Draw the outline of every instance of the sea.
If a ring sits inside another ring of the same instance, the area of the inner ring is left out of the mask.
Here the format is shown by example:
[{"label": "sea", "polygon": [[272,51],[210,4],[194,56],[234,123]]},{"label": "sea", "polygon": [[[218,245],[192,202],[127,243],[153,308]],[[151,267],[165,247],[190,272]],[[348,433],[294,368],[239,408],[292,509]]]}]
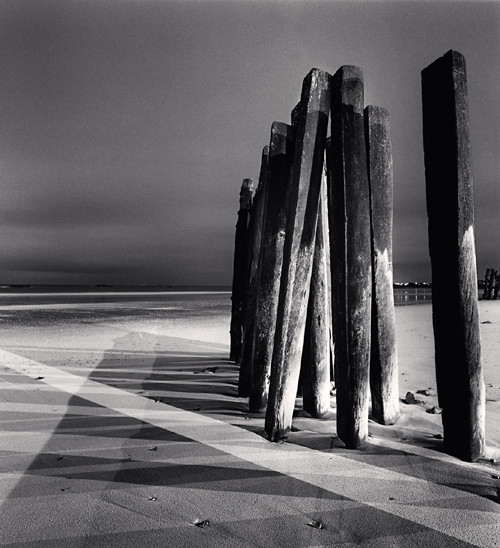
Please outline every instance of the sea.
[{"label": "sea", "polygon": [[[140,302],[149,299],[162,301],[183,300],[198,300],[203,296],[204,300],[218,300],[226,296],[229,302],[231,291],[231,286],[203,286],[119,285],[28,285],[21,284],[17,285],[0,285],[0,305],[6,305],[84,303]],[[399,287],[394,288],[394,302],[396,306],[401,306],[430,303],[432,299],[432,291],[430,287]]]},{"label": "sea", "polygon": [[429,287],[396,287],[394,290],[394,302],[396,306],[412,305],[430,303],[432,300],[432,289]]}]

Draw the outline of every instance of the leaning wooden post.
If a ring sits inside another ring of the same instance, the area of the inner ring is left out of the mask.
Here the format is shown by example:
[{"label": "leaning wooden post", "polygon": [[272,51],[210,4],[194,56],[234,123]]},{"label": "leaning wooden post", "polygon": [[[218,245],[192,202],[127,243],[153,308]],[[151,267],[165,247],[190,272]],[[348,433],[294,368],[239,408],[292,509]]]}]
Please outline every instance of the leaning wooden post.
[{"label": "leaning wooden post", "polygon": [[291,167],[293,160],[294,130],[291,126],[278,122],[272,122],[266,188],[264,196],[264,219],[262,235],[255,322],[252,373],[249,398],[249,412],[261,412],[266,409],[268,397],[270,373],[275,331],[286,224],[287,218],[287,190],[289,186]]},{"label": "leaning wooden post", "polygon": [[333,250],[333,242],[331,222],[332,218],[330,198],[330,191],[332,184],[331,178],[332,173],[330,166],[333,165],[332,158],[332,139],[330,135],[326,141],[324,162],[324,168],[326,172],[327,198],[328,227],[329,241],[329,252],[327,256],[328,261],[329,273],[328,279],[329,287],[328,289],[329,293],[328,297],[331,314],[330,331],[330,378],[331,384],[335,385],[334,358],[334,311],[332,299],[333,294],[332,275],[333,268],[332,263],[333,258],[332,254]]},{"label": "leaning wooden post", "polygon": [[352,66],[343,66],[333,75],[332,86],[331,169],[329,194],[330,226],[332,242],[332,299],[334,314],[335,371],[337,408],[337,435],[348,448],[357,448],[368,436],[368,407],[371,316],[371,254],[369,193],[364,130],[364,99],[363,76],[360,68]]},{"label": "leaning wooden post", "polygon": [[313,263],[302,358],[301,365],[301,370],[303,409],[313,417],[322,417],[330,408],[330,336],[331,314],[329,293],[330,289],[329,276],[330,278],[328,214],[326,172],[323,170]]},{"label": "leaning wooden post", "polygon": [[[299,122],[302,118],[304,112],[304,108],[300,101],[296,105],[291,112],[291,123],[295,133],[296,134]],[[303,374],[302,367],[302,361],[301,363],[301,370],[299,376],[298,384],[297,389],[297,397],[302,397],[302,378]],[[306,331],[307,329],[307,316],[306,318]],[[293,173],[291,170],[291,177]],[[302,359],[303,361],[303,354],[302,353]],[[303,352],[304,354],[304,346],[303,348]],[[304,335],[305,338],[305,332]]]},{"label": "leaning wooden post", "polygon": [[231,318],[230,325],[230,360],[238,363],[240,359],[242,346],[242,319],[245,296],[248,249],[248,225],[253,193],[253,183],[252,179],[244,179],[240,191],[238,218],[236,227],[233,270]]},{"label": "leaning wooden post", "polygon": [[473,185],[469,139],[468,107],[465,60],[460,53],[451,50],[422,71],[423,129],[429,241],[432,275],[432,297],[436,371],[439,405],[443,408],[442,416],[445,451],[464,460],[476,460],[484,454],[485,432],[485,397],[482,371],[478,311],[478,295],[474,237]]},{"label": "leaning wooden post", "polygon": [[271,374],[268,405],[265,422],[265,429],[271,441],[278,441],[285,438],[291,427],[292,418],[299,377],[314,250],[324,152],[328,123],[330,100],[329,74],[313,68],[303,81],[300,113],[295,140],[295,150],[288,204],[288,218],[285,239],[283,262]]},{"label": "leaning wooden post", "polygon": [[372,416],[375,421],[386,425],[394,423],[399,415],[398,367],[396,345],[392,258],[393,198],[393,164],[388,111],[380,107],[368,106],[365,110],[365,135],[367,151],[368,174],[370,194],[372,251],[372,321],[370,367],[370,382],[372,406]]},{"label": "leaning wooden post", "polygon": [[250,388],[253,354],[253,338],[255,325],[256,303],[258,280],[258,269],[261,246],[261,242],[264,211],[264,197],[269,151],[267,144],[262,151],[261,166],[258,187],[254,197],[249,226],[249,245],[248,272],[247,276],[248,290],[243,328],[243,343],[240,363],[238,387],[238,396],[243,397],[248,397]]}]

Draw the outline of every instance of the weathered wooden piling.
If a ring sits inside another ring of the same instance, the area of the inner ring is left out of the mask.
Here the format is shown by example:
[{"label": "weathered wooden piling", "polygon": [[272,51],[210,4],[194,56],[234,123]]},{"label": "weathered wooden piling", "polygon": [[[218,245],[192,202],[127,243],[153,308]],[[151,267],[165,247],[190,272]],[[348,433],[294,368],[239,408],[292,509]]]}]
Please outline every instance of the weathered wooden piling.
[{"label": "weathered wooden piling", "polygon": [[488,300],[492,300],[494,291],[495,277],[495,268],[489,268],[486,273],[485,284],[483,299]]},{"label": "weathered wooden piling", "polygon": [[493,288],[493,294],[492,298],[493,300],[497,300],[499,296],[500,290],[500,275],[498,270],[495,270]]},{"label": "weathered wooden piling", "polygon": [[260,254],[264,212],[264,198],[269,150],[267,144],[263,149],[261,160],[261,166],[258,187],[254,196],[249,225],[249,243],[248,248],[249,252],[248,261],[247,280],[248,286],[246,306],[243,327],[243,341],[239,372],[238,393],[239,397],[249,397],[253,355],[253,339],[254,335],[258,278],[258,269]]},{"label": "weathered wooden piling", "polygon": [[488,286],[488,290],[487,299],[490,300],[494,300],[495,298],[495,282],[498,271],[493,268],[491,269],[490,270],[490,274]]},{"label": "weathered wooden piling", "polygon": [[292,126],[279,122],[272,122],[268,166],[264,199],[264,217],[259,268],[255,322],[252,371],[249,398],[249,412],[264,412],[267,405],[276,320],[287,215],[287,190],[289,186],[293,158],[294,132]]},{"label": "weathered wooden piling", "polygon": [[313,417],[322,417],[330,408],[330,402],[331,330],[331,313],[329,293],[331,289],[330,279],[329,240],[326,173],[324,169],[321,184],[320,199],[312,271],[301,366],[301,374],[303,405],[303,409]]},{"label": "weathered wooden piling", "polygon": [[[304,112],[303,106],[300,101],[293,109],[291,113],[291,123],[293,128],[296,133],[298,125]],[[299,375],[299,379],[297,389],[297,397],[302,397],[302,378],[303,374],[302,369],[302,364],[301,367],[301,371]],[[307,328],[307,315],[306,317],[306,330]],[[303,351],[304,353],[304,346]]]},{"label": "weathered wooden piling", "polygon": [[244,303],[246,302],[246,282],[248,255],[248,226],[253,194],[253,183],[252,179],[244,179],[240,191],[238,218],[236,227],[233,270],[232,293],[231,298],[232,304],[231,309],[230,332],[230,360],[238,363],[241,356],[243,330],[242,332]]},{"label": "weathered wooden piling", "polygon": [[445,450],[455,456],[465,460],[476,460],[484,454],[485,416],[485,400],[482,370],[478,312],[478,295],[474,235],[473,183],[471,164],[465,59],[460,53],[451,50],[422,71],[423,124],[425,169],[430,252],[432,275],[432,297],[436,371],[439,405],[443,408],[442,416]]},{"label": "weathered wooden piling", "polygon": [[364,127],[364,99],[363,76],[360,68],[352,66],[342,66],[332,78],[332,97],[331,150],[327,157],[330,158],[330,182],[329,197],[330,229],[332,244],[332,302],[334,313],[335,373],[337,408],[337,435],[348,448],[356,448],[366,439],[368,432],[368,404],[371,319],[371,263],[370,210]]},{"label": "weathered wooden piling", "polygon": [[493,269],[487,268],[485,275],[483,291],[483,300],[488,300],[489,297],[488,297],[490,290],[492,274]]},{"label": "weathered wooden piling", "polygon": [[329,251],[327,256],[329,271],[328,282],[329,284],[328,293],[329,307],[331,312],[330,331],[330,377],[331,387],[335,388],[334,357],[334,311],[332,299],[333,294],[332,275],[333,269],[332,262],[333,258],[332,257],[333,241],[331,221],[332,217],[330,209],[331,207],[330,198],[331,200],[330,191],[332,184],[331,175],[332,175],[330,167],[332,164],[332,151],[331,136],[329,136],[326,141],[324,161],[324,173],[326,173],[326,185],[327,207],[328,221]]},{"label": "weathered wooden piling", "polygon": [[324,152],[330,107],[330,74],[313,68],[304,80],[301,97],[301,106],[295,139],[295,149],[288,203],[288,215],[285,239],[282,271],[272,363],[268,405],[265,422],[265,430],[271,442],[285,438],[290,429],[299,377],[314,250]]},{"label": "weathered wooden piling", "polygon": [[365,110],[365,135],[367,150],[368,175],[370,192],[372,255],[372,320],[370,366],[370,383],[373,419],[382,424],[393,424],[399,415],[398,367],[396,345],[392,258],[393,198],[393,165],[389,118],[388,112],[383,108],[369,105]]}]

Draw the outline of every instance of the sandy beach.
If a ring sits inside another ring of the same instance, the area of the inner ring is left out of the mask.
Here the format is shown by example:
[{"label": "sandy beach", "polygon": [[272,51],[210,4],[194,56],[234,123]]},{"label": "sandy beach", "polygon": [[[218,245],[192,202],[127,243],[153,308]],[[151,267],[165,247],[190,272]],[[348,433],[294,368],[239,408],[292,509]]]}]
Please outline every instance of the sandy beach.
[{"label": "sandy beach", "polygon": [[128,298],[118,295],[3,296],[0,308],[0,541],[1,545],[49,547],[139,546],[288,547],[344,546],[492,547],[500,545],[500,301],[479,302],[486,401],[486,429],[488,450],[484,460],[474,464],[462,462],[442,452],[441,416],[427,412],[437,405],[430,303],[396,307],[400,399],[412,391],[417,403],[401,403],[401,417],[394,426],[381,426],[370,420],[370,440],[358,450],[346,450],[335,436],[335,396],[330,411],[323,419],[313,419],[303,412],[298,397],[292,430],[285,444],[272,444],[264,437],[264,415],[249,414],[246,400],[237,397],[237,367],[228,361],[230,293],[150,293]]}]

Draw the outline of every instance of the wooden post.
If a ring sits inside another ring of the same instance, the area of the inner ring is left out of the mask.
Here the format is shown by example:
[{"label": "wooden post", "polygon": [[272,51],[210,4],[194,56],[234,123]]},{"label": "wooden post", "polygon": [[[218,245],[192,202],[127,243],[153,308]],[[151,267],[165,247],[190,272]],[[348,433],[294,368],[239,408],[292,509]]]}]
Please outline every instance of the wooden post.
[{"label": "wooden post", "polygon": [[399,416],[398,368],[396,346],[394,299],[393,290],[392,250],[393,200],[393,166],[389,119],[387,111],[381,107],[369,106],[365,108],[365,133],[370,194],[372,251],[372,320],[370,366],[370,382],[372,406],[372,418],[383,425],[393,424]]},{"label": "wooden post", "polygon": [[284,439],[291,426],[293,412],[299,377],[314,250],[324,152],[330,105],[330,74],[313,68],[303,81],[300,112],[295,141],[295,150],[289,194],[287,226],[285,240],[276,329],[272,362],[268,405],[265,422],[265,429],[270,440],[277,441]]},{"label": "wooden post", "polygon": [[245,292],[246,284],[248,249],[248,228],[249,216],[252,203],[253,191],[253,183],[252,179],[244,179],[240,191],[238,218],[236,226],[234,257],[233,270],[231,318],[230,325],[230,360],[238,363],[240,359],[242,347],[242,333],[243,313],[244,303],[246,299]]},{"label": "wooden post", "polygon": [[439,405],[443,408],[442,416],[445,451],[464,460],[476,460],[484,454],[485,416],[485,397],[482,371],[478,311],[478,295],[474,235],[473,186],[469,140],[468,108],[465,60],[461,54],[451,50],[422,71],[423,125],[427,207],[429,227],[429,244],[432,274],[432,295],[435,360]]},{"label": "wooden post", "polygon": [[267,405],[278,301],[287,215],[287,195],[293,158],[294,132],[292,126],[274,121],[271,128],[268,168],[264,198],[264,218],[259,269],[259,281],[257,289],[257,304],[255,318],[253,360],[249,400],[249,412],[264,412]]},{"label": "wooden post", "polygon": [[330,338],[331,314],[329,293],[330,289],[329,277],[330,277],[328,216],[326,172],[323,170],[318,218],[312,272],[301,367],[303,409],[313,417],[322,417],[330,408],[330,365],[331,355]]},{"label": "wooden post", "polygon": [[490,270],[490,274],[488,282],[488,290],[487,299],[489,300],[493,300],[495,280],[496,273],[495,269],[491,268]]},{"label": "wooden post", "polygon": [[329,251],[327,256],[329,271],[328,282],[329,284],[328,293],[329,307],[331,312],[330,333],[330,382],[335,386],[334,355],[334,311],[332,299],[333,293],[332,277],[333,267],[332,263],[333,241],[332,232],[333,228],[330,223],[332,219],[330,197],[330,191],[333,183],[331,179],[332,173],[330,167],[333,163],[332,158],[332,139],[330,135],[326,141],[324,162],[326,177],[327,189],[326,193],[327,199],[328,226],[329,242]]},{"label": "wooden post", "polygon": [[484,282],[483,295],[483,300],[487,300],[488,298],[489,289],[490,283],[490,277],[492,269],[488,268],[486,270]]},{"label": "wooden post", "polygon": [[494,280],[493,289],[493,300],[497,300],[499,296],[500,290],[500,275],[498,270],[495,270]]},{"label": "wooden post", "polygon": [[248,290],[243,329],[243,344],[239,370],[238,393],[239,397],[248,397],[250,389],[253,355],[253,340],[255,325],[256,304],[258,281],[258,269],[260,253],[264,211],[264,196],[269,152],[269,148],[266,144],[262,153],[258,188],[254,197],[249,227],[249,251],[247,280]]},{"label": "wooden post", "polygon": [[364,130],[364,100],[363,77],[361,69],[353,66],[343,66],[335,74],[332,80],[332,90],[331,167],[329,197],[330,225],[332,244],[332,302],[334,315],[335,372],[337,407],[337,434],[348,448],[357,448],[368,436],[368,400],[371,322],[371,254],[369,193]]},{"label": "wooden post", "polygon": [[[292,110],[291,115],[291,123],[295,133],[297,132],[298,124],[302,116],[303,116],[304,108],[300,101]],[[302,397],[303,393],[302,387],[303,367],[302,368],[303,354],[302,356],[301,367],[301,371],[300,371],[297,389],[297,397]],[[307,316],[306,318],[306,331],[307,329]],[[291,177],[293,172],[291,170]],[[304,337],[306,336],[304,332]],[[304,345],[306,344],[304,341]],[[304,346],[303,351],[304,353]]]}]

